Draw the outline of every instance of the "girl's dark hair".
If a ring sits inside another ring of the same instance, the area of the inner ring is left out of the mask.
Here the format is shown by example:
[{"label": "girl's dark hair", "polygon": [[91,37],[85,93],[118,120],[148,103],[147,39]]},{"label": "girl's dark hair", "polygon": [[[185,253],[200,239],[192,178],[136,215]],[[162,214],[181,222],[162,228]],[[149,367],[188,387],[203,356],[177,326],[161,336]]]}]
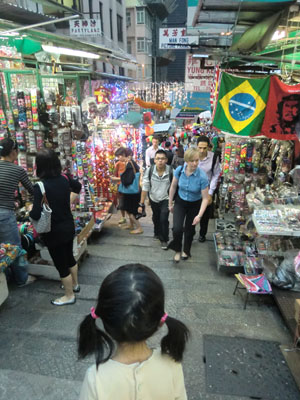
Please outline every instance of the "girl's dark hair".
[{"label": "girl's dark hair", "polygon": [[184,149],[183,145],[178,145],[177,154],[178,157],[183,158],[184,158]]},{"label": "girl's dark hair", "polygon": [[[98,301],[95,311],[96,315],[102,320],[105,332],[97,327],[95,321],[89,313],[79,326],[78,349],[79,358],[83,358],[90,354],[95,353],[97,366],[110,358],[114,349],[114,344],[113,340],[119,343],[134,343],[143,341],[149,338],[156,332],[160,325],[160,321],[165,312],[164,307],[165,297],[163,284],[154,271],[142,264],[127,264],[114,271],[105,278],[99,290]],[[169,355],[176,361],[181,361],[187,340],[189,336],[189,330],[183,323],[174,318],[168,316],[165,322],[168,328],[168,333],[161,341],[161,352]]]},{"label": "girl's dark hair", "polygon": [[51,149],[43,149],[37,153],[36,160],[36,173],[39,178],[44,179],[42,178],[47,178],[56,177],[60,175],[62,170],[61,164],[57,154]]},{"label": "girl's dark hair", "polygon": [[18,147],[17,142],[10,138],[6,138],[0,141],[0,155],[3,157],[9,156],[12,151],[14,150],[18,150]]},{"label": "girl's dark hair", "polygon": [[126,157],[133,156],[133,152],[132,149],[128,148],[126,148],[125,151],[125,155]]}]

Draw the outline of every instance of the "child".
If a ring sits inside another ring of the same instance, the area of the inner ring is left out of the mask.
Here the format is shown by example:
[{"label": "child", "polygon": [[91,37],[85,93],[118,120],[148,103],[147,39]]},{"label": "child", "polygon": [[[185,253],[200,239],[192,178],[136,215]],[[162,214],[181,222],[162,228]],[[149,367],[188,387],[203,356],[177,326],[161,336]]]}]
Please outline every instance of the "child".
[{"label": "child", "polygon": [[[79,357],[83,358],[94,352],[96,357],[96,364],[90,367],[86,374],[81,391],[80,400],[114,400],[118,399],[127,400],[139,399],[146,400],[187,400],[181,363],[186,342],[189,335],[189,330],[183,323],[165,313],[164,308],[164,287],[159,277],[149,268],[141,264],[127,264],[119,268],[107,276],[100,287],[97,306],[91,308],[91,312],[82,322],[79,329],[79,340],[78,349]],[[150,349],[146,342],[165,322],[169,333],[161,339],[161,349]],[[98,328],[96,324],[97,317],[101,319],[105,331]]]},{"label": "child", "polygon": [[[126,167],[126,149],[122,147],[121,147],[116,150],[115,155],[118,159],[118,161],[115,166],[115,176],[111,178],[112,180],[113,181],[119,184],[120,182],[120,175],[125,171]],[[121,218],[118,223],[119,225],[126,224],[125,211],[123,208],[123,194],[118,192],[118,208],[120,209],[121,213]]]}]

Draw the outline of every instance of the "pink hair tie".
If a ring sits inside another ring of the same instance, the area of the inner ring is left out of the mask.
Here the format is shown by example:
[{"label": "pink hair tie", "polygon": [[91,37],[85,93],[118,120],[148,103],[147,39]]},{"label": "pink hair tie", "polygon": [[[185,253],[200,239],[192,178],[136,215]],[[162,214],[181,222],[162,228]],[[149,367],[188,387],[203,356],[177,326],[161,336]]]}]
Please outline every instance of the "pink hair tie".
[{"label": "pink hair tie", "polygon": [[161,319],[160,322],[160,323],[162,326],[165,322],[168,316],[168,313],[164,313],[164,314]]},{"label": "pink hair tie", "polygon": [[90,314],[94,320],[95,320],[99,318],[96,314],[95,311],[95,307],[91,307],[90,312],[91,310]]}]

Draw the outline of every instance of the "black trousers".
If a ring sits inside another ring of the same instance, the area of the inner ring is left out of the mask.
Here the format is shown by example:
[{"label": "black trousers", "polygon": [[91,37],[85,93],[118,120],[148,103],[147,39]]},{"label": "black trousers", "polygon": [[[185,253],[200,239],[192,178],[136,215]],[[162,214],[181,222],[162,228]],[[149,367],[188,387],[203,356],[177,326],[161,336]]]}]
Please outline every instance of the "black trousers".
[{"label": "black trousers", "polygon": [[168,242],[169,238],[169,217],[168,200],[164,200],[158,203],[154,202],[150,199],[150,203],[152,210],[152,219],[154,226],[154,235],[158,237],[160,240],[164,242]]},{"label": "black trousers", "polygon": [[191,256],[191,247],[194,235],[195,235],[195,226],[192,224],[195,217],[198,213],[200,208],[201,200],[190,202],[182,200],[178,195],[175,200],[174,212],[173,217],[173,239],[168,246],[168,247],[176,252],[182,252],[182,238],[183,240],[183,251],[189,256]]},{"label": "black trousers", "polygon": [[[210,218],[212,205],[208,205],[200,221],[200,229],[199,236],[205,237],[207,233],[209,220]],[[201,206],[202,201],[201,199],[200,208]]]},{"label": "black trousers", "polygon": [[48,247],[48,250],[56,268],[59,272],[60,278],[64,278],[68,276],[70,273],[69,267],[70,269],[76,265],[76,261],[73,255],[73,239],[67,243],[54,247]]}]

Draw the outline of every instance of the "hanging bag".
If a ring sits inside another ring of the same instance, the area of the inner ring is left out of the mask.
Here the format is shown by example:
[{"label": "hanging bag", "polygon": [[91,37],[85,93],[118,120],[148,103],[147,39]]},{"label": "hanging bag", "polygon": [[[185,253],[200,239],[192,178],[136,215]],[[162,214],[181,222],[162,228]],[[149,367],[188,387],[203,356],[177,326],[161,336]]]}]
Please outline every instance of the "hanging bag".
[{"label": "hanging bag", "polygon": [[131,184],[125,186],[122,179],[122,175],[126,173],[128,171],[124,170],[126,171],[122,174],[121,175],[121,182],[119,186],[118,190],[120,193],[129,194],[136,194],[140,192],[140,172],[136,172],[136,170],[133,163],[130,160],[130,163],[132,166],[134,174],[134,177],[132,183],[129,183]]},{"label": "hanging bag", "polygon": [[51,231],[51,218],[52,210],[49,206],[49,204],[46,195],[45,188],[43,182],[40,181],[36,183],[39,185],[43,197],[42,198],[41,205],[42,209],[40,219],[38,220],[34,220],[30,218],[31,221],[37,233],[47,233]]}]

